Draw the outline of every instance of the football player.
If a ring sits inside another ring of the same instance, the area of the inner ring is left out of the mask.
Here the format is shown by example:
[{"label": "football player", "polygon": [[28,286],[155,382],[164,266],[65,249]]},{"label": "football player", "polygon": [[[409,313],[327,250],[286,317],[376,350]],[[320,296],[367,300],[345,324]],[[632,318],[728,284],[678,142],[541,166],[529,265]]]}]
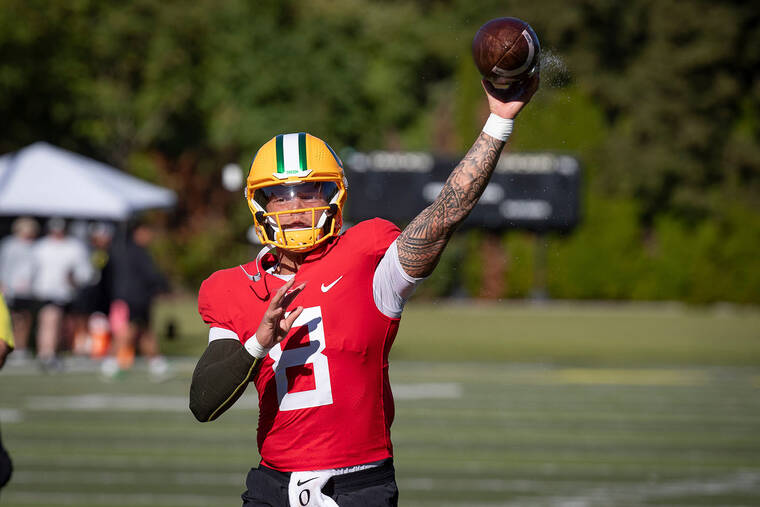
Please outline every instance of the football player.
[{"label": "football player", "polygon": [[393,467],[390,428],[395,413],[388,373],[388,354],[394,340],[404,305],[418,283],[431,273],[454,230],[472,210],[488,182],[512,128],[513,120],[538,89],[539,75],[502,90],[483,80],[491,114],[474,145],[452,172],[436,199],[402,231],[386,220],[374,219],[359,223],[341,234],[342,212],[348,191],[340,159],[324,141],[305,133],[279,135],[262,146],[254,158],[247,181],[246,196],[260,240],[266,245],[253,262],[216,272],[201,284],[198,305],[203,320],[210,326],[209,343],[194,372],[190,392],[190,409],[201,422],[215,420],[239,398],[250,381],[256,385],[259,400],[258,447],[262,462],[248,473],[243,506],[397,506],[398,496]]},{"label": "football player", "polygon": [[[9,311],[7,307],[2,293],[0,293],[0,370],[4,366],[6,358],[14,350],[14,338]],[[0,438],[0,490],[7,484],[11,477],[13,469],[12,462]]]}]

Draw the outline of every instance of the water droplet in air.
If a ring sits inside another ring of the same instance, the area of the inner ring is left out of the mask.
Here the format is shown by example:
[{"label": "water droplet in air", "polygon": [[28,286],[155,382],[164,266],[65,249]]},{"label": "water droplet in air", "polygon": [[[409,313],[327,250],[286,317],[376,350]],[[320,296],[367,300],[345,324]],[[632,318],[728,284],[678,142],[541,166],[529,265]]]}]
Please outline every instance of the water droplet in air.
[{"label": "water droplet in air", "polygon": [[547,48],[541,51],[540,66],[543,84],[556,88],[565,87],[571,81],[571,74],[565,63],[563,58],[551,49]]}]

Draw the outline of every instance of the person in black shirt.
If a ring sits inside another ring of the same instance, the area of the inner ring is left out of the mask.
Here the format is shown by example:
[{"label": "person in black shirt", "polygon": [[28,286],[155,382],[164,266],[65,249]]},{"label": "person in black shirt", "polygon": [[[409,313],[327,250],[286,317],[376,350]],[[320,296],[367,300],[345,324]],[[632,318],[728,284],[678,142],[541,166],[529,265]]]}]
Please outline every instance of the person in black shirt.
[{"label": "person in black shirt", "polygon": [[103,362],[102,367],[104,375],[111,377],[131,368],[134,361],[135,348],[148,359],[149,370],[152,377],[158,381],[167,375],[167,363],[160,353],[157,339],[151,328],[151,309],[156,296],[169,290],[168,282],[156,266],[147,248],[152,241],[154,234],[153,230],[147,223],[136,223],[125,242],[115,242],[105,271],[110,283],[111,304],[110,313],[113,340],[112,347],[112,355]]}]

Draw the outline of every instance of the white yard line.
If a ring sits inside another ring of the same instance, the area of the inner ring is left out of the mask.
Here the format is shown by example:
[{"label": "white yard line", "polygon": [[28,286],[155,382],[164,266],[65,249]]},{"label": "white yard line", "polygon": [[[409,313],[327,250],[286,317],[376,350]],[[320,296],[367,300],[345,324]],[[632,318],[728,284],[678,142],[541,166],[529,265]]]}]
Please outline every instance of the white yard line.
[{"label": "white yard line", "polygon": [[[46,470],[30,472],[16,470],[13,475],[13,484],[38,485],[42,482],[48,485],[59,484],[96,485],[100,486],[145,484],[146,476],[153,474],[154,470],[139,472],[124,470],[106,472],[102,471]],[[214,486],[225,485],[233,487],[244,485],[246,472],[242,468],[240,472],[234,473],[184,472],[170,473],[162,476],[162,483],[167,484],[190,485],[210,485]]]},{"label": "white yard line", "polygon": [[[189,411],[188,405],[189,399],[185,396],[147,395],[126,395],[99,393],[92,393],[72,396],[29,396],[25,402],[25,408],[29,410],[52,411],[120,411],[185,412]],[[459,383],[419,383],[417,384],[398,384],[393,386],[394,397],[399,400],[436,399],[462,398],[463,389]],[[235,408],[257,409],[257,401],[255,396],[249,394],[236,402]]]},{"label": "white yard line", "polygon": [[6,408],[0,408],[0,423],[19,423],[24,420],[23,413],[20,409]]},{"label": "white yard line", "polygon": [[463,395],[463,389],[461,384],[457,383],[418,383],[416,384],[393,384],[392,387],[394,398],[398,400],[437,399],[461,398]]},{"label": "white yard line", "polygon": [[[580,482],[554,483],[550,480],[464,479],[398,478],[400,490],[436,491],[480,491],[503,492],[512,498],[503,502],[436,502],[441,506],[517,506],[592,507],[614,505],[638,505],[649,500],[666,500],[669,496],[692,495],[714,495],[726,492],[756,492],[760,484],[760,473],[751,471],[724,476],[717,476],[702,480],[694,479],[606,486]],[[77,505],[84,506],[92,504],[132,506],[155,506],[174,505],[203,506],[224,504],[230,498],[213,496],[159,494],[134,494],[35,492],[11,490],[3,494],[3,499],[10,502],[50,505]],[[90,473],[85,475],[74,472],[47,472],[25,473],[21,472],[13,476],[17,485],[35,484],[41,477],[49,484],[68,484],[72,480],[80,484],[87,475],[86,483],[99,484],[122,484],[133,483],[139,477],[133,473]],[[243,488],[243,473],[199,473],[171,473],[172,482],[176,484],[199,484],[239,486]],[[551,496],[538,498],[530,493],[549,488],[558,490]],[[527,493],[525,497],[514,497],[521,492]]]},{"label": "white yard line", "polygon": [[[25,406],[29,410],[52,411],[120,411],[125,412],[140,411],[163,412],[189,412],[189,398],[184,396],[148,395],[122,395],[98,393],[70,396],[31,396],[26,399]],[[249,396],[241,398],[236,404],[236,408],[256,408],[256,400]]]},{"label": "white yard line", "polygon": [[[542,506],[565,507],[599,507],[613,505],[640,505],[653,500],[666,500],[670,497],[687,495],[710,496],[725,493],[756,493],[760,487],[760,471],[746,471],[733,474],[701,479],[689,479],[646,483],[618,484],[606,486],[591,482],[553,482],[549,479],[545,480],[505,479],[464,479],[398,478],[399,488],[403,490],[446,491],[503,492],[511,498],[500,503],[481,503],[477,505],[538,507]],[[474,503],[448,502],[438,502],[442,506],[472,506]],[[535,491],[552,491],[552,496],[535,497]],[[514,496],[523,493],[527,496]]]},{"label": "white yard line", "polygon": [[206,507],[216,505],[226,505],[230,503],[231,497],[190,495],[162,494],[138,494],[122,493],[118,494],[98,493],[31,492],[22,492],[8,491],[3,493],[3,500],[11,503],[37,505],[67,505],[76,506],[99,505],[128,506],[148,506],[155,507],[180,505],[194,507]]}]

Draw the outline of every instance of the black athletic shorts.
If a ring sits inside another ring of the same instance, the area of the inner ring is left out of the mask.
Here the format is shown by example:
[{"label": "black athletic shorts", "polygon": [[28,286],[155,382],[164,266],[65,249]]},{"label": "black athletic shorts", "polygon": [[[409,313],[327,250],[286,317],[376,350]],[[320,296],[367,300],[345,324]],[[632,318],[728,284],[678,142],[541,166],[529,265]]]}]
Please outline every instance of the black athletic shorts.
[{"label": "black athletic shorts", "polygon": [[16,297],[14,298],[6,298],[6,302],[8,307],[11,311],[26,311],[35,312],[38,308],[39,303],[35,300],[30,298]]},{"label": "black athletic shorts", "polygon": [[150,327],[151,319],[151,300],[145,301],[125,301],[129,309],[129,321],[139,326],[147,328]]},{"label": "black athletic shorts", "polygon": [[[321,491],[332,498],[341,507],[396,507],[398,503],[398,492],[392,459],[388,459],[380,466],[365,470],[335,476],[329,479]],[[251,468],[246,480],[247,491],[242,495],[243,507],[289,507],[288,492],[290,473],[282,472],[261,465],[257,468]]]}]

